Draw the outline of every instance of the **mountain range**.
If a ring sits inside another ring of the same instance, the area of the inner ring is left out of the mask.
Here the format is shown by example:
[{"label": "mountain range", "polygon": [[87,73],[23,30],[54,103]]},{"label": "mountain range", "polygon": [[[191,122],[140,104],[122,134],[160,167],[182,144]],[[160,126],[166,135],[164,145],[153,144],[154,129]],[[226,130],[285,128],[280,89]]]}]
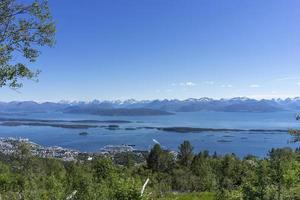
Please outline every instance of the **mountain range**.
[{"label": "mountain range", "polygon": [[237,112],[273,112],[287,110],[300,111],[300,97],[295,98],[277,99],[264,99],[260,100],[243,97],[239,97],[228,99],[214,99],[205,97],[200,99],[193,98],[182,100],[173,99],[171,100],[166,99],[164,100],[146,100],[140,101],[132,99],[121,101],[102,101],[96,100],[88,102],[70,102],[66,101],[56,102],[48,102],[40,103],[32,101],[22,101],[0,102],[0,113],[41,112],[53,112],[76,113],[82,113],[102,115],[161,115],[170,114],[174,112],[212,111]]}]

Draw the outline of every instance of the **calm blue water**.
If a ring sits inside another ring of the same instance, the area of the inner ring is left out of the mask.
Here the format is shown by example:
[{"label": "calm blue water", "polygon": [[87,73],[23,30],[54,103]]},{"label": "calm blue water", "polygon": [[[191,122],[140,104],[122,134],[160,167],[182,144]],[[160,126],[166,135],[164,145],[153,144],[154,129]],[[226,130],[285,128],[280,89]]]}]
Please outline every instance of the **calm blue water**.
[{"label": "calm blue water", "polygon": [[[257,132],[226,132],[222,131],[218,132],[188,133],[162,132],[163,131],[142,129],[136,130],[107,130],[100,128],[87,129],[88,136],[81,136],[77,133],[87,130],[58,128],[48,127],[31,127],[27,126],[11,127],[0,126],[0,137],[25,137],[41,145],[50,146],[54,145],[86,151],[90,152],[99,150],[102,147],[109,144],[133,144],[138,149],[148,150],[154,144],[153,139],[159,141],[161,145],[168,149],[177,150],[179,145],[185,140],[189,140],[194,146],[196,152],[203,150],[215,151],[219,154],[234,153],[240,156],[251,154],[259,156],[265,156],[272,147],[290,147],[295,148],[300,146],[300,143],[288,143],[293,138],[286,133],[278,132],[271,133]],[[91,115],[81,115],[54,113],[43,113],[29,114],[20,116],[16,115],[5,116],[0,114],[0,117],[15,118],[47,119],[79,120],[83,119],[112,120],[127,120],[135,122],[128,124],[120,124],[121,128],[144,126],[166,127],[171,126],[183,126],[209,128],[228,128],[251,129],[283,129],[296,128],[300,129],[300,122],[295,120],[295,113],[291,112],[251,113],[209,112],[194,112],[190,113],[179,113],[169,116],[127,117],[106,117]]]}]

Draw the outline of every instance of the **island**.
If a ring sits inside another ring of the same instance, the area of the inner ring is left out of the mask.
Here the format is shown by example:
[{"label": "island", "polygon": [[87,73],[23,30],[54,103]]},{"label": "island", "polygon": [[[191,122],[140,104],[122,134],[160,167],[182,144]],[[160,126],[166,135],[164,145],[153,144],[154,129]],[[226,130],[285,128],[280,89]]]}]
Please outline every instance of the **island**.
[{"label": "island", "polygon": [[191,133],[210,132],[221,132],[219,131],[226,132],[286,132],[289,130],[279,129],[237,129],[219,128],[206,128],[188,127],[156,127],[157,130],[169,132],[186,133]]},{"label": "island", "polygon": [[79,135],[82,136],[87,136],[88,134],[88,132],[80,132]]}]

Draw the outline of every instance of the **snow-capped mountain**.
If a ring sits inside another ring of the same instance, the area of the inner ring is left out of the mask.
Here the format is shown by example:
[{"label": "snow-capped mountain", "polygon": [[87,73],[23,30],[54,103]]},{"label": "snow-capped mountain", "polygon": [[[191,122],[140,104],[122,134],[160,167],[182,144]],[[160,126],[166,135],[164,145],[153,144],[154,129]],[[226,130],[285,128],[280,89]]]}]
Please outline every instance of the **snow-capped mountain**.
[{"label": "snow-capped mountain", "polygon": [[285,110],[289,110],[300,111],[300,97],[283,99],[264,99],[260,100],[243,97],[237,97],[229,99],[215,99],[204,97],[202,98],[191,98],[184,100],[173,99],[155,100],[144,100],[142,101],[131,99],[123,101],[118,100],[114,101],[105,101],[95,100],[88,102],[78,101],[69,102],[71,101],[49,102],[39,103],[32,101],[24,101],[0,102],[0,112],[51,112],[58,111],[63,112],[75,110],[96,110],[131,109],[148,109],[172,112],[182,112],[205,111],[214,111],[237,112],[271,112]]}]

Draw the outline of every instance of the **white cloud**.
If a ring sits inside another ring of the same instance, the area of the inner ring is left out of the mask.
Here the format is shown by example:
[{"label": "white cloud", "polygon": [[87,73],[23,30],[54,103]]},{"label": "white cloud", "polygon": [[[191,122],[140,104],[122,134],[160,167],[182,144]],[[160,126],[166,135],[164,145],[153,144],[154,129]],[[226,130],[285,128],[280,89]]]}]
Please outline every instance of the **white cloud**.
[{"label": "white cloud", "polygon": [[299,82],[296,84],[300,86],[300,82]]},{"label": "white cloud", "polygon": [[192,82],[186,82],[186,85],[189,86],[195,86],[196,84]]},{"label": "white cloud", "polygon": [[206,81],[202,83],[205,83],[203,84],[210,85],[214,85],[216,83],[213,81]]},{"label": "white cloud", "polygon": [[223,88],[232,88],[234,86],[230,84],[224,84],[220,86]]},{"label": "white cloud", "polygon": [[187,81],[189,82],[183,82],[179,84],[180,86],[189,87],[191,87],[197,85],[193,82]]},{"label": "white cloud", "polygon": [[248,86],[251,88],[257,88],[262,87],[260,85],[256,84],[252,84]]}]

